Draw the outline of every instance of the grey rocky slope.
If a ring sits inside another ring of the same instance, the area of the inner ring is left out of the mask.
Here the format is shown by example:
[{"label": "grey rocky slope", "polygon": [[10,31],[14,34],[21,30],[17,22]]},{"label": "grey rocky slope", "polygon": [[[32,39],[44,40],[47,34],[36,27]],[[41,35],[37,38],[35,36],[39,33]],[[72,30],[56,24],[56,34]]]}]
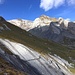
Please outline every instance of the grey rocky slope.
[{"label": "grey rocky slope", "polygon": [[13,55],[9,54],[8,53],[3,50],[5,49],[0,48],[0,57],[4,58],[4,59],[14,66],[15,68],[24,72],[28,73],[28,75],[72,75],[72,74],[68,69],[66,66],[68,63],[62,59],[57,56],[53,56],[49,54],[48,58],[47,56],[48,59],[46,59],[43,57],[38,53],[34,51],[30,48],[27,47],[22,44],[10,41],[6,39],[0,39],[0,44],[1,44],[7,48],[13,53]]}]

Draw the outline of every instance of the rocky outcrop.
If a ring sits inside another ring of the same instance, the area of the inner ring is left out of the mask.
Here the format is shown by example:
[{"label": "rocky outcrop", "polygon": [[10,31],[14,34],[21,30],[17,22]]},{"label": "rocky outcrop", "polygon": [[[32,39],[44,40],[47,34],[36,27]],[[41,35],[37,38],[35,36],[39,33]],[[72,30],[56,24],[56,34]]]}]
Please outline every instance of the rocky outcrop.
[{"label": "rocky outcrop", "polygon": [[[27,73],[30,75],[64,75],[62,74],[67,75],[73,75],[71,73],[66,66],[64,62],[65,61],[61,61],[63,60],[58,58],[59,57],[53,56],[49,54],[48,59],[48,60],[43,57],[38,53],[27,47],[19,43],[12,42],[8,40],[4,39],[0,39],[0,43],[4,45],[5,47],[9,49],[9,52],[10,50],[13,54],[12,55],[7,53],[7,52],[4,51],[4,49],[0,48],[0,57],[2,57],[3,58],[11,64],[17,69]],[[67,64],[67,63],[65,60],[66,64]]]}]

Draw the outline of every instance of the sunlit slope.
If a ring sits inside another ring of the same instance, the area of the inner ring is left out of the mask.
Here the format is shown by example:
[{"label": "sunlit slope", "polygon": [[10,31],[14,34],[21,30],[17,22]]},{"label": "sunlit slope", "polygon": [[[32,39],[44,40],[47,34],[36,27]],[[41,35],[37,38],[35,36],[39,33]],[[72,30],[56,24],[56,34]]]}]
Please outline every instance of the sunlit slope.
[{"label": "sunlit slope", "polygon": [[39,52],[42,54],[48,54],[48,53],[52,54],[56,54],[61,57],[69,61],[69,62],[73,62],[68,58],[71,57],[74,59],[75,59],[75,53],[74,55],[75,51],[75,50],[71,50],[68,48],[60,45],[54,42],[42,39],[36,37],[29,33],[24,30],[23,30],[16,26],[3,20],[3,21],[0,22],[0,38],[4,38],[14,41],[21,43]]}]

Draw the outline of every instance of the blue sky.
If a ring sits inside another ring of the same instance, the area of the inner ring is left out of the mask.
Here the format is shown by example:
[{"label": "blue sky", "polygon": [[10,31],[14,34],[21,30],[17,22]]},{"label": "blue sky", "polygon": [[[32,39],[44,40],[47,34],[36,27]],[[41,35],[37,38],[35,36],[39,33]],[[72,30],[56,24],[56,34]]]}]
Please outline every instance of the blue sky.
[{"label": "blue sky", "polygon": [[42,15],[43,14],[44,14],[51,17],[56,17],[57,18],[62,17],[66,19],[69,18],[71,20],[75,20],[75,0],[0,0],[0,16],[2,16],[7,20],[21,18],[19,19],[24,19],[33,20],[38,17]]}]

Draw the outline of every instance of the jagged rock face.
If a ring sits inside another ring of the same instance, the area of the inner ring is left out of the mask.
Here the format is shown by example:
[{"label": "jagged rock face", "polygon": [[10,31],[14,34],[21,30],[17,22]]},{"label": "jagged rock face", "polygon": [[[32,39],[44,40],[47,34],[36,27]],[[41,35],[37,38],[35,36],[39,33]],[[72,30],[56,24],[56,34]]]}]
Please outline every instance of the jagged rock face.
[{"label": "jagged rock face", "polygon": [[69,31],[73,34],[75,35],[75,23],[71,22],[69,22],[68,27],[68,31]]},{"label": "jagged rock face", "polygon": [[[59,43],[67,46],[71,48],[75,48],[75,30],[74,30],[75,28],[74,27],[75,25],[75,24],[73,24],[74,26],[72,27],[73,26],[68,26],[68,28],[67,29],[63,29],[59,24],[60,23],[51,22],[49,26],[45,26],[41,28],[37,28],[37,27],[29,31],[29,32],[38,37],[43,38],[54,41],[54,42],[58,42]],[[42,29],[46,28],[47,28],[44,32]],[[65,42],[66,39],[64,38],[68,38],[69,39]],[[74,29],[73,29],[71,28],[74,28]],[[72,40],[73,40],[73,41],[72,42]]]},{"label": "jagged rock face", "polygon": [[[61,32],[62,34],[62,29],[61,28],[57,22],[55,23],[56,22],[51,22],[49,26],[43,26],[45,27],[37,28],[37,27],[29,31],[29,32],[38,37],[44,38],[55,41],[56,42],[60,41],[62,37]],[[45,28],[46,30],[45,31],[41,30]]]}]

